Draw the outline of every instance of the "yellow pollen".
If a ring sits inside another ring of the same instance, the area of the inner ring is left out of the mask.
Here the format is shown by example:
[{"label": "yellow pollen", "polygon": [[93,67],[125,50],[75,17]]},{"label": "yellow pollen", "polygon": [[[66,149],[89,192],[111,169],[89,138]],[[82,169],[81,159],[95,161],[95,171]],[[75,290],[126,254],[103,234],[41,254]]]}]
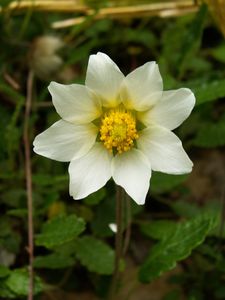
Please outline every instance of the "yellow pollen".
[{"label": "yellow pollen", "polygon": [[111,152],[116,149],[118,153],[122,153],[129,150],[133,147],[135,141],[138,137],[136,126],[136,121],[133,115],[129,112],[124,111],[120,110],[111,110],[103,116],[101,125],[100,130],[100,139],[103,143],[106,148]]}]

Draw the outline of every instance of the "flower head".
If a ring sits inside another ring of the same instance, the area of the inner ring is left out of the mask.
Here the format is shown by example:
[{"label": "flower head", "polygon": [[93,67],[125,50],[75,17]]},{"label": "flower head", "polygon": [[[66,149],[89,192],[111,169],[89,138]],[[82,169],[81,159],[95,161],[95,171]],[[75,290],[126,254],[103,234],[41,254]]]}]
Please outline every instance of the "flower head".
[{"label": "flower head", "polygon": [[151,175],[151,170],[174,174],[181,174],[190,172],[193,165],[184,150],[178,137],[171,131],[180,125],[190,114],[195,104],[195,98],[191,90],[184,88],[168,91],[163,91],[163,85],[158,66],[155,62],[149,62],[136,69],[125,77],[114,62],[105,54],[99,53],[95,55],[91,55],[89,60],[85,85],[74,84],[66,85],[51,82],[49,88],[55,108],[62,119],[55,123],[48,129],[36,137],[34,141],[34,151],[43,156],[60,161],[70,161],[69,169],[70,179],[70,193],[74,199],[81,199],[96,191],[105,185],[108,180],[112,177],[116,184],[122,186],[131,197],[139,204],[144,204],[149,187]]},{"label": "flower head", "polygon": [[31,68],[32,68],[37,76],[43,79],[47,79],[52,77],[53,74],[57,73],[62,65],[63,61],[61,57],[57,53],[64,45],[63,41],[58,37],[49,35],[44,35],[46,36],[41,36],[35,39],[30,50],[30,56],[29,54]]}]

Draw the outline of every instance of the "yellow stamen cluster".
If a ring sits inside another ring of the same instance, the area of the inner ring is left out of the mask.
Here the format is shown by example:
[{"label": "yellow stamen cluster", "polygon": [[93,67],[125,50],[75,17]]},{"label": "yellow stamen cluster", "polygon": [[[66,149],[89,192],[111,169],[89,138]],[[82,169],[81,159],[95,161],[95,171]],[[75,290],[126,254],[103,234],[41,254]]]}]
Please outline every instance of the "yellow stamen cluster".
[{"label": "yellow stamen cluster", "polygon": [[129,112],[121,110],[110,110],[103,116],[101,125],[100,130],[100,139],[103,143],[106,148],[111,152],[116,149],[118,153],[122,153],[129,150],[134,144],[134,140],[138,138],[136,127],[136,121],[133,115]]}]

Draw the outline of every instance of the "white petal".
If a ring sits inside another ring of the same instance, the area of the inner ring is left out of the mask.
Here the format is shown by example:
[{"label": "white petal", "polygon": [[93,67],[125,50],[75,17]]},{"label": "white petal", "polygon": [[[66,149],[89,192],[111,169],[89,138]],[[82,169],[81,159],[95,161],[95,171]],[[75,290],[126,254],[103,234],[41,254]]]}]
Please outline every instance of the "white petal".
[{"label": "white petal", "polygon": [[167,173],[172,174],[182,174],[191,172],[193,164],[187,155],[182,146],[180,139],[172,132],[165,128],[158,126],[153,125],[145,129],[141,132],[138,140],[137,141],[138,148],[147,156],[150,161],[153,170]]},{"label": "white petal", "polygon": [[113,223],[111,223],[109,224],[109,228],[110,228],[112,232],[116,233],[117,231],[117,224]]},{"label": "white petal", "polygon": [[48,88],[52,96],[52,100],[58,114],[65,120],[69,122],[77,123],[82,124],[90,122],[99,117],[101,113],[101,109],[100,104],[95,95],[86,87],[82,85],[77,84],[65,85],[54,82],[51,82]]},{"label": "white petal", "polygon": [[142,111],[146,110],[150,108],[160,99],[162,95],[163,85],[161,76],[159,70],[158,65],[154,62],[149,62],[136,69],[132,72],[124,79],[123,86],[121,93],[121,97],[123,102],[127,109],[134,109],[138,111]]},{"label": "white petal", "polygon": [[98,130],[96,126],[92,124],[79,125],[75,125],[70,123],[63,120],[60,120],[52,125],[52,126],[37,136],[36,137],[33,143],[35,152],[43,156],[60,161],[69,161],[84,155],[88,152],[95,142],[97,135]]},{"label": "white petal", "polygon": [[163,92],[162,98],[156,104],[153,108],[139,115],[139,119],[146,125],[152,124],[154,122],[162,126],[172,130],[179,126],[190,114],[195,104],[195,97],[191,90],[186,88],[180,88],[182,89],[167,91]]},{"label": "white petal", "polygon": [[118,67],[106,54],[98,52],[97,55],[91,55],[89,59],[86,78],[86,85],[90,88],[96,92],[102,97],[103,105],[107,107],[114,107],[120,103],[119,94],[119,90],[124,76]]},{"label": "white petal", "polygon": [[106,148],[100,143],[96,143],[88,153],[84,156],[76,160],[71,161],[69,166],[70,182],[70,195],[75,199],[81,199],[96,191],[105,185],[108,180],[110,179],[111,175],[111,160],[112,156]]},{"label": "white petal", "polygon": [[142,152],[136,149],[132,149],[131,151],[125,152],[121,154],[117,154],[114,158],[112,162],[112,175],[114,180],[118,185],[122,186],[130,197],[138,204],[144,204],[147,193],[149,188],[151,175],[151,168],[149,162]]}]

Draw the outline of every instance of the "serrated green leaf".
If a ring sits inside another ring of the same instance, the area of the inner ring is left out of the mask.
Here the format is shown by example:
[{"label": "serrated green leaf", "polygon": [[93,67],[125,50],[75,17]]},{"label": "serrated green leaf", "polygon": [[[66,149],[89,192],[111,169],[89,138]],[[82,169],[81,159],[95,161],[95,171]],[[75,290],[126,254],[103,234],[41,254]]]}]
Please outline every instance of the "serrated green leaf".
[{"label": "serrated green leaf", "polygon": [[195,146],[211,148],[225,145],[225,121],[223,120],[217,123],[212,123],[206,124],[199,129],[193,143]]},{"label": "serrated green leaf", "polygon": [[80,238],[77,240],[76,247],[76,253],[77,257],[80,261],[89,271],[98,273],[99,274],[109,275],[113,273],[114,265],[114,252],[108,245],[103,242],[102,241],[90,236],[87,236]]},{"label": "serrated green leaf", "polygon": [[58,246],[55,250],[54,248],[54,253],[55,253],[61,256],[65,256],[70,257],[70,256],[75,257],[75,251],[76,239],[73,240]]},{"label": "serrated green leaf", "polygon": [[42,256],[35,257],[34,263],[34,267],[37,268],[59,269],[66,268],[74,265],[75,261],[75,260],[73,257],[69,256],[65,256],[61,255],[58,253],[53,253],[53,254]]},{"label": "serrated green leaf", "polygon": [[52,248],[56,246],[61,245],[74,239],[82,232],[84,231],[85,227],[85,223],[83,219],[79,218],[75,215],[71,215],[67,216],[58,216],[45,223],[42,230],[42,233],[37,235],[36,238],[36,245],[40,246],[44,246],[48,248]]},{"label": "serrated green leaf", "polygon": [[[220,219],[221,211],[222,209],[221,202],[217,200],[210,201],[205,204],[204,206],[200,206],[195,203],[195,202],[192,203],[182,200],[178,201],[174,201],[170,203],[170,207],[173,209],[176,214],[182,217],[188,218],[188,219],[196,217],[202,214],[212,215],[216,218]],[[210,235],[216,236],[221,235],[225,236],[225,227],[222,233],[217,227],[210,231]]]},{"label": "serrated green leaf", "polygon": [[[28,294],[29,286],[29,274],[27,270],[23,269],[18,269],[13,271],[12,271],[9,277],[6,279],[5,284],[10,291],[18,296],[25,296]],[[36,276],[35,275],[34,282],[34,293],[35,295],[39,293],[43,290],[43,284],[40,278]]]},{"label": "serrated green leaf", "polygon": [[161,275],[162,273],[171,269],[175,267],[177,262],[178,261],[188,257],[193,249],[202,243],[209,231],[217,225],[217,220],[214,216],[210,215],[211,216],[202,216],[183,223],[178,224],[173,230],[169,231],[168,235],[164,237],[164,239],[153,247],[147,259],[141,267],[139,273],[139,277],[142,282],[149,282]]},{"label": "serrated green leaf", "polygon": [[182,183],[187,179],[188,175],[170,175],[157,172],[154,172],[151,181],[151,192],[156,193],[163,193],[168,192],[177,186]]}]

